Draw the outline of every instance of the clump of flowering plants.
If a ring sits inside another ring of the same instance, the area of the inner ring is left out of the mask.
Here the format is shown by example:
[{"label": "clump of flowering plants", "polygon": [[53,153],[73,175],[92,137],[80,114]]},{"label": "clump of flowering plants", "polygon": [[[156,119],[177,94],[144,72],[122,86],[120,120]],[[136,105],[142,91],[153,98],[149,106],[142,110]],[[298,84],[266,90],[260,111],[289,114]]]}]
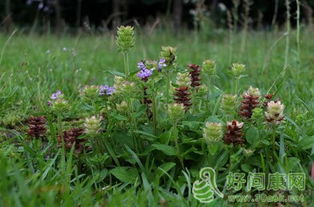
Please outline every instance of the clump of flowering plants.
[{"label": "clump of flowering plants", "polygon": [[[303,133],[299,143],[291,138],[292,132],[305,115],[300,112],[298,120],[292,120],[286,110],[289,106],[285,100],[268,93],[277,92],[262,85],[254,86],[255,80],[240,84],[249,68],[243,64],[235,63],[226,68],[219,66],[219,62],[208,59],[197,63],[179,63],[180,57],[174,47],[162,46],[160,53],[150,59],[137,60],[137,64],[131,65],[128,60],[128,53],[135,45],[135,36],[133,27],[122,27],[118,29],[117,46],[123,57],[125,73],[116,72],[114,76],[107,77],[108,83],[93,83],[78,87],[73,98],[59,90],[46,97],[48,103],[47,110],[36,112],[27,119],[23,133],[28,134],[29,141],[40,140],[49,136],[48,142],[55,148],[48,153],[51,158],[61,150],[64,155],[63,159],[74,159],[76,172],[87,176],[96,174],[95,186],[113,186],[121,184],[147,187],[147,183],[178,190],[177,186],[186,185],[186,179],[197,178],[199,169],[203,167],[212,167],[222,174],[222,181],[229,172],[262,172],[266,173],[285,172],[304,172],[310,177],[309,170],[305,166],[312,166],[312,163],[301,163],[311,155],[310,149],[313,144],[312,137]],[[230,81],[231,90],[222,88],[219,81]],[[229,79],[222,79],[218,74],[223,74]],[[220,181],[219,189],[225,188]]]}]

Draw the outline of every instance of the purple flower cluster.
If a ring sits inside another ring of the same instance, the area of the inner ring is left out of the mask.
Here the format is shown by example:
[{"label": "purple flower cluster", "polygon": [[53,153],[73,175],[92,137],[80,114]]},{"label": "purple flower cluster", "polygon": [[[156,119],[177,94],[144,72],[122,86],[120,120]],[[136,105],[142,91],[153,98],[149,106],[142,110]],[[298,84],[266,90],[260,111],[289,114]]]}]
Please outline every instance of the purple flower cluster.
[{"label": "purple flower cluster", "polygon": [[111,87],[107,85],[101,85],[99,88],[99,95],[101,95],[101,96],[106,94],[107,95],[111,95],[115,92],[115,88],[113,87]]},{"label": "purple flower cluster", "polygon": [[55,100],[56,100],[63,97],[63,95],[61,91],[59,89],[58,91],[52,94],[50,98],[50,99]]},{"label": "purple flower cluster", "polygon": [[57,101],[58,99],[62,99],[64,95],[63,94],[60,90],[58,90],[50,96],[51,101],[50,99],[48,102],[48,106],[52,106],[53,102]]},{"label": "purple flower cluster", "polygon": [[31,4],[36,3],[38,4],[37,9],[46,13],[51,13],[53,9],[54,0],[26,0],[26,4],[29,5],[33,5]]},{"label": "purple flower cluster", "polygon": [[159,72],[160,71],[161,71],[163,67],[164,67],[168,66],[166,64],[166,60],[164,59],[160,59],[158,62],[157,68]]},{"label": "purple flower cluster", "polygon": [[140,70],[137,74],[137,76],[143,80],[147,80],[149,76],[150,78],[151,74],[152,76],[153,70],[147,69],[146,66],[143,61],[142,61],[137,64],[137,65]]}]

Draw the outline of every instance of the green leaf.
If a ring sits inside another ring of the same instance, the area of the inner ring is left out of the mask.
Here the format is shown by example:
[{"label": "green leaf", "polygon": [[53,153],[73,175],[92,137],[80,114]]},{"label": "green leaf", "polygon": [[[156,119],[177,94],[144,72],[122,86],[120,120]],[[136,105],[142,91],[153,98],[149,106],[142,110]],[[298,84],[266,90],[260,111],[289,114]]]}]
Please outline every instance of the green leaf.
[{"label": "green leaf", "polygon": [[306,150],[311,148],[314,147],[314,136],[306,136],[304,137],[300,140],[299,145],[303,150]]},{"label": "green leaf", "polygon": [[135,182],[138,177],[138,173],[136,169],[135,168],[125,167],[116,167],[110,171],[111,174],[121,181],[127,183],[135,183]]},{"label": "green leaf", "polygon": [[176,151],[174,147],[162,144],[153,144],[152,147],[154,149],[161,151],[165,154],[171,156],[172,156],[176,155]]},{"label": "green leaf", "polygon": [[118,71],[114,71],[110,70],[109,71],[105,71],[113,75],[123,77],[125,78],[125,74]]},{"label": "green leaf", "polygon": [[260,138],[258,129],[255,127],[251,127],[247,130],[246,135],[246,139],[248,142],[249,143],[254,146],[257,146],[260,142]]},{"label": "green leaf", "polygon": [[162,170],[166,172],[167,172],[171,169],[177,164],[172,162],[168,162],[163,164],[158,168],[164,169]]},{"label": "green leaf", "polygon": [[128,118],[122,115],[115,113],[111,114],[111,116],[117,120],[121,121],[125,121],[129,119]]}]

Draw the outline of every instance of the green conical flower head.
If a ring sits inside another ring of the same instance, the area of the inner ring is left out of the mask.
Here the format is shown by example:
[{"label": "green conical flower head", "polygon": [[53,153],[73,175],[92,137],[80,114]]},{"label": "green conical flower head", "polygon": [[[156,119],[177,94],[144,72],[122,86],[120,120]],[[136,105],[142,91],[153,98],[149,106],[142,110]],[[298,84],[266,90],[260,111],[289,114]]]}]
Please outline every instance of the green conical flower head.
[{"label": "green conical flower head", "polygon": [[84,124],[86,134],[96,134],[100,132],[101,128],[101,118],[99,117],[93,116],[89,118],[86,118]]},{"label": "green conical flower head", "polygon": [[236,77],[240,76],[241,75],[245,72],[246,69],[244,64],[235,63],[233,64],[232,65],[232,69],[231,67],[232,74]]},{"label": "green conical flower head", "polygon": [[187,73],[178,73],[176,79],[176,84],[179,86],[188,86],[188,88],[191,84],[191,81],[190,74],[186,72]]},{"label": "green conical flower head", "polygon": [[210,122],[206,122],[205,127],[203,129],[203,136],[207,143],[217,142],[221,141],[223,136],[223,132],[222,125],[219,123]]},{"label": "green conical flower head", "polygon": [[236,95],[229,94],[225,94],[222,96],[221,105],[221,110],[229,115],[234,113],[236,105]]},{"label": "green conical flower head", "polygon": [[205,60],[204,62],[203,60],[202,68],[202,72],[206,75],[215,75],[216,73],[216,65],[215,61],[211,60]]},{"label": "green conical flower head", "polygon": [[116,41],[119,51],[123,52],[127,52],[130,49],[134,47],[135,43],[135,39],[134,28],[130,26],[121,26],[118,28]]},{"label": "green conical flower head", "polygon": [[88,98],[92,99],[97,97],[98,95],[99,97],[99,86],[92,85],[90,86],[86,86],[81,89],[80,94],[83,98]]},{"label": "green conical flower head", "polygon": [[264,113],[262,108],[254,108],[253,111],[251,119],[256,122],[262,122],[262,121],[264,118]]},{"label": "green conical flower head", "polygon": [[184,116],[185,110],[185,108],[183,104],[173,103],[174,104],[169,104],[168,111],[168,113],[170,120],[175,121],[179,120],[180,119]]}]

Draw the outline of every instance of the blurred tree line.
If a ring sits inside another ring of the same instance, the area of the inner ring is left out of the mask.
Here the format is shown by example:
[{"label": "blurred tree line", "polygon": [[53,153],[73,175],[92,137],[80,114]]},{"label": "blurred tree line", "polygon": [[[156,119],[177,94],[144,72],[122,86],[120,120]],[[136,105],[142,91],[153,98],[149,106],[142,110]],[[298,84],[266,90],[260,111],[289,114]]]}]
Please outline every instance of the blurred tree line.
[{"label": "blurred tree line", "polygon": [[[169,25],[176,31],[183,27],[191,29],[199,29],[205,23],[214,27],[226,27],[231,22],[240,27],[245,22],[252,27],[267,27],[273,25],[279,25],[284,23],[286,19],[285,11],[286,13],[285,0],[0,0],[0,9],[1,29],[8,31],[14,26],[36,29],[52,29],[59,31],[69,28],[75,29],[80,28],[87,30],[94,28],[100,28],[104,30],[109,30],[121,24],[134,24],[155,27],[161,25]],[[304,22],[312,25],[314,0],[299,0],[301,4],[301,17]],[[292,15],[291,22],[295,21],[296,11],[296,0],[289,0]]]}]

